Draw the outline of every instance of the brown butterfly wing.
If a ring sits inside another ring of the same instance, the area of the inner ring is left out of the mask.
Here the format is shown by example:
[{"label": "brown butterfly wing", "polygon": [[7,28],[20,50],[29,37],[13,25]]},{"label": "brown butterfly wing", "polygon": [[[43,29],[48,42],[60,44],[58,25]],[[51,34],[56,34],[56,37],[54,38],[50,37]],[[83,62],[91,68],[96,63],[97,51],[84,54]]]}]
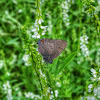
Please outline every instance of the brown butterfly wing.
[{"label": "brown butterfly wing", "polygon": [[54,59],[59,56],[62,51],[66,48],[67,44],[67,42],[63,40],[54,40],[48,39],[44,39],[43,38],[44,42],[39,44],[39,46],[38,50],[43,57],[43,58],[47,59],[44,61],[48,62],[52,61]]},{"label": "brown butterfly wing", "polygon": [[38,51],[43,55],[48,55],[48,56],[52,55],[54,49],[54,45],[52,40],[50,39],[44,39],[44,43],[39,44],[39,46]]},{"label": "brown butterfly wing", "polygon": [[46,46],[40,44],[38,50],[41,55],[44,56],[46,51],[44,47]]},{"label": "brown butterfly wing", "polygon": [[67,42],[63,40],[53,40],[54,47],[55,47],[53,52],[51,56],[52,56],[52,59],[54,59],[60,55],[62,51],[66,48],[67,44]]},{"label": "brown butterfly wing", "polygon": [[53,61],[51,57],[52,54],[54,49],[54,44],[53,44],[51,39],[44,39],[43,38],[44,42],[39,44],[39,46],[38,50],[43,57],[43,59],[44,59],[46,63],[52,63]]}]

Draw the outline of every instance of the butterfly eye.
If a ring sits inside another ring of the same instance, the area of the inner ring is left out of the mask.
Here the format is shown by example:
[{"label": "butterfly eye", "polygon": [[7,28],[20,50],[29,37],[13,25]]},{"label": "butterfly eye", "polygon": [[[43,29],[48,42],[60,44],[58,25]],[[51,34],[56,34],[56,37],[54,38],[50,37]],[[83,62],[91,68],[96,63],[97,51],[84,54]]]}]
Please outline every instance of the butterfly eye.
[{"label": "butterfly eye", "polygon": [[41,40],[41,42],[44,42],[44,40]]},{"label": "butterfly eye", "polygon": [[42,43],[41,42],[40,39],[37,43],[38,44]]}]

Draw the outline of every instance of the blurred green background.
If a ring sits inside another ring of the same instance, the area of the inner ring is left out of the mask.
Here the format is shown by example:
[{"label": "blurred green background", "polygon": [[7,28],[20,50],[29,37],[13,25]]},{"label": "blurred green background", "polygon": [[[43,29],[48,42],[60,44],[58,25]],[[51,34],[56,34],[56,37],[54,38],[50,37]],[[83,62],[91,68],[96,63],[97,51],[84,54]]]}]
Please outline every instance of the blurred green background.
[{"label": "blurred green background", "polygon": [[[60,65],[62,65],[62,63],[69,54],[73,52],[78,51],[78,52],[74,59],[62,72],[56,80],[56,83],[59,85],[54,87],[58,90],[58,93],[57,100],[79,100],[87,94],[89,84],[92,83],[91,79],[92,75],[90,71],[91,67],[98,71],[100,64],[100,53],[98,57],[98,52],[100,52],[100,20],[99,22],[100,14],[100,1],[98,0],[64,0],[8,0],[0,0],[0,100],[31,100],[31,99],[35,100],[39,100],[41,99],[40,92],[37,85],[38,81],[37,81],[34,73],[33,72],[32,67],[25,65],[25,62],[23,61],[23,57],[25,54],[24,49],[23,51],[22,34],[21,27],[25,25],[28,31],[32,30],[33,27],[34,29],[35,24],[34,24],[36,19],[39,20],[38,13],[41,13],[41,18],[42,18],[44,22],[42,24],[43,26],[47,26],[45,34],[43,36],[40,32],[40,38],[59,39],[66,40],[68,44],[66,48],[63,53],[58,57]],[[83,40],[80,40],[82,36],[86,36],[88,37],[86,46],[88,49],[89,55],[85,57],[85,53],[80,46],[81,41]],[[39,8],[35,5],[37,1],[41,1],[40,6],[41,10],[36,10]],[[33,48],[37,48],[36,43],[38,39],[39,38],[33,38],[33,43],[34,41],[35,47]],[[31,31],[30,34],[34,34]],[[94,93],[90,93],[91,96]]]}]

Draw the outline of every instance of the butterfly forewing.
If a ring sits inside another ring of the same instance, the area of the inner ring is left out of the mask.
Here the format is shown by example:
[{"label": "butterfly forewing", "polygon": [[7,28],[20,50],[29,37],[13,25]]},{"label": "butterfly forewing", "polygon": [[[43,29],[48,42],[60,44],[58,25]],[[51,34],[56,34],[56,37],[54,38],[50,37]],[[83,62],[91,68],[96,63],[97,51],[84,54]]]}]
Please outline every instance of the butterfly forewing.
[{"label": "butterfly forewing", "polygon": [[39,44],[39,46],[38,51],[43,55],[48,55],[48,56],[52,55],[54,48],[54,43],[53,45],[52,40],[48,39],[44,39],[44,43],[43,44]]}]

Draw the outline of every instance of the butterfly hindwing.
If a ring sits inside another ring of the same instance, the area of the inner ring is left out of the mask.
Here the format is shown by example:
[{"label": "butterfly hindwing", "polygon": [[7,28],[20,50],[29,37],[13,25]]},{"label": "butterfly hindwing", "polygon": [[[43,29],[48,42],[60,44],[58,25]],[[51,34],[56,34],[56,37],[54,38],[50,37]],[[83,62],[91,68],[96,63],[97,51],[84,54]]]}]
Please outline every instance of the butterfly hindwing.
[{"label": "butterfly hindwing", "polygon": [[55,49],[53,52],[52,57],[52,59],[54,59],[60,55],[62,51],[66,48],[67,44],[67,42],[63,40],[53,40],[54,45]]}]

